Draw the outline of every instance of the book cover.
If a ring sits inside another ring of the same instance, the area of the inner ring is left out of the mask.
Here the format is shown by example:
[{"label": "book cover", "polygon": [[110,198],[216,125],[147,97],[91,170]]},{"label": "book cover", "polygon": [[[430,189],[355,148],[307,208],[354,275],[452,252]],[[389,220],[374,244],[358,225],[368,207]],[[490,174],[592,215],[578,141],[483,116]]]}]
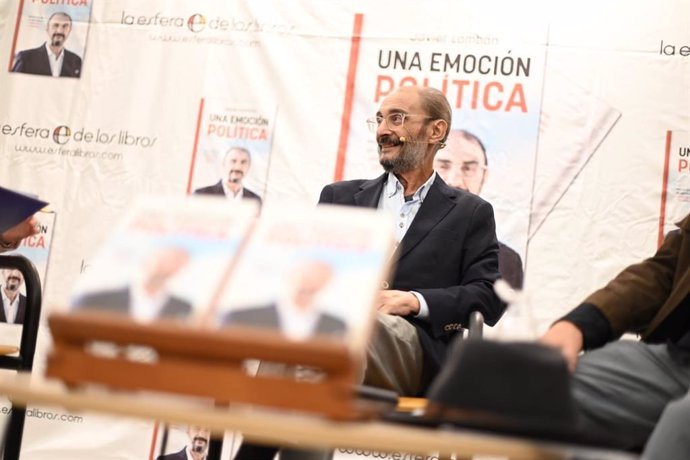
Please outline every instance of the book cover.
[{"label": "book cover", "polygon": [[392,226],[388,216],[374,210],[334,206],[302,207],[296,206],[289,209],[265,209],[253,232],[235,269],[219,298],[217,320],[219,327],[246,327],[276,330],[289,340],[307,340],[317,335],[343,341],[352,349],[362,350],[370,336],[375,311],[374,302],[382,282],[389,277],[389,266],[394,244]]},{"label": "book cover", "polygon": [[255,199],[261,203],[265,193],[270,162],[276,111],[276,107],[261,107],[248,104],[236,104],[217,99],[205,98],[200,101],[194,146],[187,187],[188,193]]},{"label": "book cover", "polygon": [[92,6],[92,0],[75,0],[68,2],[42,2],[20,0],[10,56],[8,70],[15,73],[72,78],[81,78]]},{"label": "book cover", "polygon": [[690,213],[690,131],[667,131],[665,139],[664,170],[662,181],[662,187],[660,213],[658,231],[658,245],[661,245],[665,234],[676,228],[675,224]]},{"label": "book cover", "polygon": [[136,202],[93,260],[92,268],[79,279],[70,303],[72,311],[93,310],[127,315],[135,321],[146,322],[161,319],[185,321],[191,324],[198,323],[208,309],[218,286],[225,277],[257,214],[257,204],[249,200],[230,202],[211,197],[148,197]]},{"label": "book cover", "polygon": [[3,254],[6,255],[18,254],[26,257],[33,263],[40,277],[42,291],[45,292],[46,281],[49,263],[49,259],[52,245],[56,219],[56,212],[43,210],[33,214],[37,221],[39,230],[37,234],[23,239],[17,249]]}]

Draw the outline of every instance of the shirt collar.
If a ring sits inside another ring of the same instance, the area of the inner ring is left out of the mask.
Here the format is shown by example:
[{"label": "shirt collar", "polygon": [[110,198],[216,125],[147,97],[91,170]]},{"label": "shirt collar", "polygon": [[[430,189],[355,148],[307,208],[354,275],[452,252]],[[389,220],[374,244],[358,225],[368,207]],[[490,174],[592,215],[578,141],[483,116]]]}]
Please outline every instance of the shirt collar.
[{"label": "shirt collar", "polygon": [[60,54],[58,55],[54,54],[48,42],[45,42],[45,46],[48,53],[49,57],[55,60],[56,60],[62,56],[64,55],[64,47],[62,50]]},{"label": "shirt collar", "polygon": [[[387,198],[393,197],[399,192],[404,194],[404,188],[397,177],[392,173],[389,172],[384,188],[384,192]],[[436,177],[436,172],[434,171],[427,181],[415,192],[412,199],[414,200],[418,199],[423,202],[428,192]]]},{"label": "shirt collar", "polygon": [[243,197],[243,186],[241,186],[236,195],[230,188],[229,188],[225,182],[225,180],[221,180],[221,183],[226,197],[230,198],[234,198],[238,199]]}]

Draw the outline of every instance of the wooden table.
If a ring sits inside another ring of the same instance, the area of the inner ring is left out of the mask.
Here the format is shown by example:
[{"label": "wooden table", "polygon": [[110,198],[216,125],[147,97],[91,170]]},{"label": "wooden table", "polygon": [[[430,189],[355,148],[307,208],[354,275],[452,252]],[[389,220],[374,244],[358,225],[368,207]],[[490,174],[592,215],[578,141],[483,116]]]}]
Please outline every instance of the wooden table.
[{"label": "wooden table", "polygon": [[583,459],[631,460],[639,457],[623,453],[538,442],[517,438],[485,434],[464,430],[439,430],[404,426],[376,421],[354,422],[339,422],[312,416],[248,407],[219,408],[201,401],[162,395],[124,393],[97,388],[69,390],[60,382],[47,380],[37,375],[19,374],[10,376],[0,376],[0,392],[19,405],[58,406],[70,411],[92,411],[144,419],[154,419],[172,424],[191,424],[209,427],[213,432],[239,431],[252,440],[279,444],[288,441],[306,448],[346,448],[383,452],[406,452],[423,456],[437,451],[442,457],[457,452],[508,457],[512,459],[566,459],[575,457]]}]

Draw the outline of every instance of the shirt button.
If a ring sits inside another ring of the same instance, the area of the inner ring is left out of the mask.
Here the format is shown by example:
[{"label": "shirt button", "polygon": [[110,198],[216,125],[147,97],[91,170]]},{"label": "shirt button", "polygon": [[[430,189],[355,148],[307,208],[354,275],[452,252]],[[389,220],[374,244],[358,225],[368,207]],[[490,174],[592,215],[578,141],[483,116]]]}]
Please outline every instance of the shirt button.
[{"label": "shirt button", "polygon": [[401,223],[399,223],[399,227],[402,228],[404,227],[404,225],[401,221]]},{"label": "shirt button", "polygon": [[384,289],[388,289],[389,287],[389,283],[386,281],[382,281],[381,284],[381,288]]},{"label": "shirt button", "polygon": [[402,212],[400,215],[401,218],[404,218],[405,216],[404,212],[403,214]]}]

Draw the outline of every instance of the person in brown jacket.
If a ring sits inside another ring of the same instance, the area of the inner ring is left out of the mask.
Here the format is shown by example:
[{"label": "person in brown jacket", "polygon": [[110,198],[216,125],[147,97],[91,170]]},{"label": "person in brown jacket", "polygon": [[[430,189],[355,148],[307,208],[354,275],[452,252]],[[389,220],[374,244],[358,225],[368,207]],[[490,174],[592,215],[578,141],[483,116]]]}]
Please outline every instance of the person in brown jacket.
[{"label": "person in brown jacket", "polygon": [[[590,426],[623,439],[620,448],[645,448],[643,458],[686,459],[690,453],[690,312],[690,216],[686,216],[667,237],[654,256],[626,268],[603,288],[586,298],[583,303],[552,325],[540,341],[561,349],[573,373],[573,393],[583,420]],[[625,333],[640,334],[641,340],[617,340]]]}]

